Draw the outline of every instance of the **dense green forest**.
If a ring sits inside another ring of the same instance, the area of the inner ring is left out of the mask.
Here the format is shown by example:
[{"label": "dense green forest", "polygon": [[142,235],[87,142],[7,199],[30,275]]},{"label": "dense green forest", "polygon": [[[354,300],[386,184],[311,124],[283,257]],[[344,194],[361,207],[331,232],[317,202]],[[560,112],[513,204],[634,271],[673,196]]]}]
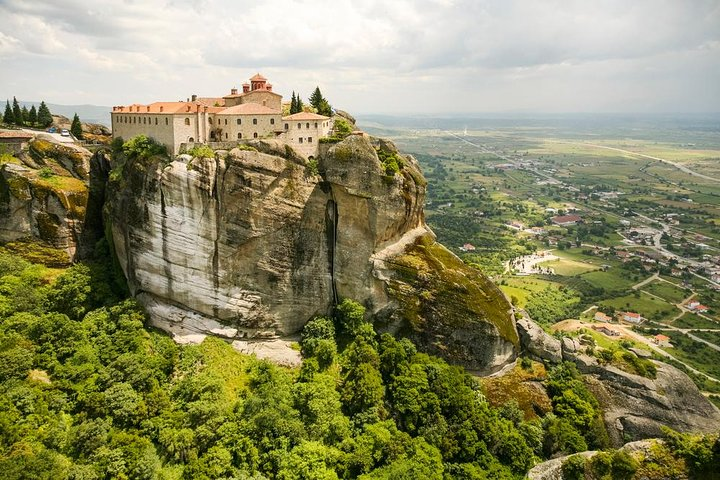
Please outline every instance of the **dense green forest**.
[{"label": "dense green forest", "polygon": [[[304,359],[301,369],[284,368],[238,353],[220,339],[208,338],[201,345],[179,346],[163,333],[147,328],[144,310],[126,296],[110,265],[100,261],[58,270],[32,264],[12,254],[0,253],[0,467],[3,479],[322,479],[345,478],[382,479],[491,479],[520,478],[539,460],[593,448],[606,448],[608,442],[597,400],[590,394],[571,363],[555,367],[549,373],[547,387],[554,412],[528,418],[515,402],[491,408],[478,381],[459,368],[417,351],[410,341],[376,333],[365,319],[363,307],[348,299],[339,304],[333,317],[319,317],[306,324],[300,345]],[[720,448],[712,436],[705,439],[677,436],[677,463],[694,454],[699,472],[720,457]],[[630,478],[640,466],[630,457],[614,452],[600,466],[617,478]],[[566,466],[569,472],[596,468],[575,459]]]}]

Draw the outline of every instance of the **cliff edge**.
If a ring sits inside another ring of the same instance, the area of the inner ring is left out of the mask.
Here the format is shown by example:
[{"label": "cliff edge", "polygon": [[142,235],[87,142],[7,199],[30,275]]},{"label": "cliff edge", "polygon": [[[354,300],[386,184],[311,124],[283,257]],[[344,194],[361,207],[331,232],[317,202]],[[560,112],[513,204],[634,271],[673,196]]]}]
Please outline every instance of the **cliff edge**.
[{"label": "cliff edge", "polygon": [[468,267],[438,243],[424,221],[425,180],[414,157],[401,155],[391,142],[353,134],[338,143],[323,145],[317,160],[306,161],[287,146],[274,140],[254,140],[229,151],[216,151],[213,158],[195,158],[184,154],[171,161],[164,157],[128,158],[119,153],[110,176],[105,216],[119,261],[133,294],[145,304],[154,324],[179,336],[210,333],[231,339],[268,338],[296,333],[311,317],[329,313],[339,298],[348,297],[360,302],[380,321],[377,327],[412,337],[420,346],[474,370],[492,371],[515,359],[518,341],[511,309],[501,292],[480,273]]}]

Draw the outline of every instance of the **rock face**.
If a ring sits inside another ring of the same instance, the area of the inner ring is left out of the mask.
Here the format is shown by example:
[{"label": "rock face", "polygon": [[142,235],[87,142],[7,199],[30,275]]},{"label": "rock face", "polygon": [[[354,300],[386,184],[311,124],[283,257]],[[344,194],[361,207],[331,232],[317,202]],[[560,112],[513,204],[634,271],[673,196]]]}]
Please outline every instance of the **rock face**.
[{"label": "rock face", "polygon": [[[234,339],[270,337],[295,333],[314,315],[329,313],[338,299],[346,296],[364,304],[370,312],[382,319],[378,327],[410,335],[423,346],[476,370],[496,369],[514,358],[518,341],[509,304],[495,286],[434,241],[434,236],[425,224],[422,208],[426,183],[414,158],[399,155],[391,143],[353,134],[341,142],[324,148],[318,158],[317,171],[283,144],[272,141],[251,141],[248,148],[216,153],[215,159],[181,156],[167,164],[161,158],[117,160],[116,173],[111,172],[106,213],[116,252],[132,292],[147,306],[154,324],[177,333],[210,333]],[[380,157],[398,158],[403,167],[395,175],[387,175]]]},{"label": "rock face", "polygon": [[544,332],[540,327],[529,319],[523,318],[517,324],[523,349],[535,357],[554,363],[559,363],[558,352],[562,360],[575,363],[585,379],[586,383],[601,405],[606,427],[612,444],[617,447],[628,441],[662,436],[661,426],[666,426],[681,432],[710,432],[720,430],[720,411],[703,395],[687,375],[673,366],[654,360],[657,370],[656,378],[652,379],[626,372],[612,365],[601,365],[595,357],[583,353],[584,349],[575,338],[563,337],[561,341]]},{"label": "rock face", "polygon": [[88,199],[88,189],[86,183],[88,176],[90,152],[80,147],[54,143],[51,137],[41,135],[30,141],[29,151],[23,153],[0,166],[0,243],[30,238],[39,239],[51,246],[66,251],[68,261],[74,258],[77,251]]}]

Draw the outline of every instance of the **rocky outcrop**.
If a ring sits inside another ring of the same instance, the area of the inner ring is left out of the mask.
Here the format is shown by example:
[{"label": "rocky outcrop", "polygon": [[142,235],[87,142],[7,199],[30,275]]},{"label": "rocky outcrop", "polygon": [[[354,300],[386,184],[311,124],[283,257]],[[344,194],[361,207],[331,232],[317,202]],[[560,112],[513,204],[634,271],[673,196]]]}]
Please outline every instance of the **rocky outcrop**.
[{"label": "rocky outcrop", "polygon": [[78,248],[88,197],[87,178],[90,152],[80,147],[61,145],[53,142],[50,137],[41,135],[30,142],[28,152],[21,152],[17,157],[0,165],[0,243],[29,238],[38,239],[50,246],[65,251],[69,260],[74,258]]},{"label": "rocky outcrop", "polygon": [[[364,304],[370,313],[381,319],[378,327],[412,336],[423,347],[474,369],[498,368],[514,358],[518,341],[509,305],[495,285],[434,241],[434,236],[424,223],[422,208],[426,183],[414,158],[398,154],[392,143],[353,134],[341,142],[324,149],[317,162],[318,174],[288,146],[274,141],[251,141],[242,149],[216,153],[215,159],[181,156],[172,161],[158,157],[145,160],[117,158],[109,186],[106,214],[116,251],[132,292],[146,305],[154,324],[171,331],[209,333],[232,339],[267,338],[298,332],[313,315],[328,314],[338,299],[346,296]],[[389,175],[380,158],[396,158],[401,165],[399,173]]]},{"label": "rocky outcrop", "polygon": [[607,431],[613,445],[618,446],[630,440],[638,440],[662,436],[661,426],[666,426],[681,432],[710,432],[720,430],[720,411],[703,395],[687,375],[673,366],[653,360],[657,370],[656,378],[652,379],[624,371],[612,365],[601,365],[595,357],[584,353],[585,349],[576,338],[563,337],[561,341],[549,335],[531,320],[524,318],[517,322],[522,347],[525,351],[538,358],[554,363],[559,363],[557,346],[560,346],[561,360],[573,362],[584,375],[585,382],[600,403]]},{"label": "rocky outcrop", "polygon": [[517,319],[517,328],[521,344],[525,347],[526,351],[539,360],[545,360],[551,363],[558,363],[562,361],[562,349],[560,340],[547,333],[537,324],[526,318]]}]

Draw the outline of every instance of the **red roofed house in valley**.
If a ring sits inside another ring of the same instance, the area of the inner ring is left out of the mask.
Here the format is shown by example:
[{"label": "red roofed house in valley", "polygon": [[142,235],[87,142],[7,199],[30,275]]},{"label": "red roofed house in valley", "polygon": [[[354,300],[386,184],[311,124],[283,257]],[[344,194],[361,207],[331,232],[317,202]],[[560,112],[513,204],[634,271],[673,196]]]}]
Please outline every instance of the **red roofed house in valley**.
[{"label": "red roofed house in valley", "polygon": [[175,155],[179,153],[183,144],[190,146],[195,143],[224,142],[234,142],[256,138],[279,138],[293,147],[299,154],[309,157],[316,155],[319,138],[327,136],[333,127],[331,119],[325,116],[304,112],[282,118],[282,96],[272,90],[272,86],[261,74],[256,74],[244,85],[241,93],[233,87],[229,94],[222,97],[200,97],[193,95],[185,101],[171,102],[157,102],[145,105],[139,104],[113,107],[111,114],[113,137],[127,139],[143,134],[167,146],[170,153]]},{"label": "red roofed house in valley", "polygon": [[670,343],[670,339],[667,335],[658,334],[653,337],[653,342],[660,346],[665,347],[672,347],[672,344]]},{"label": "red roofed house in valley", "polygon": [[577,215],[565,215],[561,216],[556,216],[551,219],[552,223],[559,226],[569,226],[574,225],[582,221],[581,217]]},{"label": "red roofed house in valley", "polygon": [[622,315],[622,319],[628,322],[638,324],[645,320],[640,314],[632,312],[624,312]]}]

